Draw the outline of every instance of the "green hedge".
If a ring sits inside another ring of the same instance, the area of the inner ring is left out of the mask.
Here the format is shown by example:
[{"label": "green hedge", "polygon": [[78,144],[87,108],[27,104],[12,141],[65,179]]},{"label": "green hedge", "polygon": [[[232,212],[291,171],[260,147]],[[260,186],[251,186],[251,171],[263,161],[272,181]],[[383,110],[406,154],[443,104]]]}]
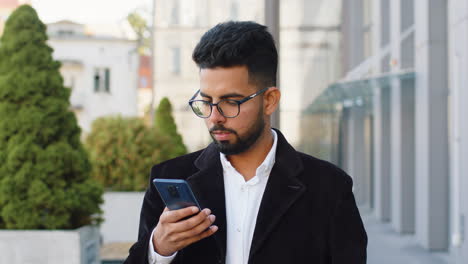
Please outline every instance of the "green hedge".
[{"label": "green hedge", "polygon": [[93,122],[91,131],[86,140],[86,146],[90,153],[93,167],[93,177],[103,184],[106,189],[114,191],[143,191],[148,185],[149,173],[152,166],[164,161],[187,153],[186,148],[182,141],[182,137],[177,133],[177,129],[172,114],[172,109],[169,101],[166,97],[161,103],[156,112],[155,119],[155,124],[153,128],[146,126],[143,120],[138,118],[124,118],[119,116],[98,118]]},{"label": "green hedge", "polygon": [[40,21],[34,9],[25,4],[13,12],[6,23],[4,33],[0,41],[0,228],[17,229],[61,229],[76,228],[86,224],[97,223],[101,220],[99,204],[102,203],[102,187],[90,177],[91,169],[87,154],[80,141],[80,131],[74,114],[68,110],[70,90],[63,86],[63,80],[59,72],[60,63],[52,59],[52,50],[47,44],[46,26]]},{"label": "green hedge", "polygon": [[86,146],[90,153],[93,167],[93,177],[99,180],[107,189],[115,191],[140,191],[145,189],[148,185],[149,173],[151,166],[164,160],[167,159],[167,149],[164,147],[165,137],[156,135],[153,130],[147,127],[141,119],[135,118],[111,117],[103,117],[95,120],[92,125],[92,129],[86,140]]}]

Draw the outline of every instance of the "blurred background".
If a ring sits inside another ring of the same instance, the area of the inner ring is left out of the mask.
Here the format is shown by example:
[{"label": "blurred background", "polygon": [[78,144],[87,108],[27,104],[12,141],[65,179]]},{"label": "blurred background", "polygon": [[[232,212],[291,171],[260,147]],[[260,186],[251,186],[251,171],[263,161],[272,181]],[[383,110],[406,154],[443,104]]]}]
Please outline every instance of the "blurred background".
[{"label": "blurred background", "polygon": [[[31,4],[47,27],[48,43],[54,50],[53,57],[62,63],[60,70],[65,86],[71,88],[70,105],[82,130],[82,140],[93,134],[93,122],[108,117],[137,118],[149,126],[157,126],[157,109],[164,97],[170,102],[169,111],[184,148],[180,153],[191,152],[202,148],[211,142],[203,121],[192,114],[187,102],[199,86],[198,69],[191,59],[192,51],[203,33],[218,23],[230,20],[251,20],[267,25],[274,36],[279,49],[279,86],[282,92],[281,106],[273,122],[297,150],[335,163],[353,176],[355,196],[369,234],[368,263],[468,263],[468,193],[468,103],[468,0],[169,0],[101,1],[81,0],[0,0],[0,35],[9,16],[20,4]],[[142,194],[123,193],[109,185],[106,192],[103,206],[105,222],[101,225],[100,258],[103,263],[120,263],[136,238]],[[118,200],[110,203],[111,196]]]}]

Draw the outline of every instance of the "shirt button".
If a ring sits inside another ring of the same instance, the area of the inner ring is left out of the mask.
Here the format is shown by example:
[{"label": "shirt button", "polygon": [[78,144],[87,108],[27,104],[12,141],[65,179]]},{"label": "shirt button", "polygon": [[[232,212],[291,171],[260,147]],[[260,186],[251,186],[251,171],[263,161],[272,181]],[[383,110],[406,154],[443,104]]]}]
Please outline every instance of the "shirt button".
[{"label": "shirt button", "polygon": [[241,232],[241,229],[239,228],[236,229],[237,232]]}]

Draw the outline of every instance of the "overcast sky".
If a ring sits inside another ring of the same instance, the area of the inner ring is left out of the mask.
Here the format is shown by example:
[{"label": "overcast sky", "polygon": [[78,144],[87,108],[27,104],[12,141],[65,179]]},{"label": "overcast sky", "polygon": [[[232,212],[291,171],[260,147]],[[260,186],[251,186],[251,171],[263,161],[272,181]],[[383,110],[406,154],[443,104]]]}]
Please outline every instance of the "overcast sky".
[{"label": "overcast sky", "polygon": [[126,17],[128,13],[137,8],[142,8],[146,7],[150,10],[152,0],[32,0],[32,6],[35,8],[43,22],[48,23],[54,22],[65,19],[84,24],[108,24],[117,23]]}]

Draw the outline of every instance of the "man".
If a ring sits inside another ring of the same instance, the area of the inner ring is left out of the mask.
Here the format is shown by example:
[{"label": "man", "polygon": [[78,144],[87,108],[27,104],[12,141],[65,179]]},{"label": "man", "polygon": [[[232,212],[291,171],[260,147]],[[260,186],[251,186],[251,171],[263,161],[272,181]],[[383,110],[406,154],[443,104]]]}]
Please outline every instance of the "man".
[{"label": "man", "polygon": [[158,178],[186,179],[204,210],[191,207],[172,211],[167,210],[152,183],[148,188],[142,206],[138,241],[131,249],[126,263],[195,263],[199,264],[220,263],[234,264],[259,263],[317,263],[350,264],[366,262],[367,237],[352,192],[352,180],[347,174],[332,164],[295,151],[288,143],[280,131],[271,129],[270,117],[279,105],[280,93],[276,83],[278,56],[273,39],[264,26],[251,22],[227,22],[216,26],[204,34],[194,51],[193,58],[200,69],[200,89],[189,102],[196,116],[204,119],[213,141],[207,148],[154,166],[151,171],[151,179]]}]

